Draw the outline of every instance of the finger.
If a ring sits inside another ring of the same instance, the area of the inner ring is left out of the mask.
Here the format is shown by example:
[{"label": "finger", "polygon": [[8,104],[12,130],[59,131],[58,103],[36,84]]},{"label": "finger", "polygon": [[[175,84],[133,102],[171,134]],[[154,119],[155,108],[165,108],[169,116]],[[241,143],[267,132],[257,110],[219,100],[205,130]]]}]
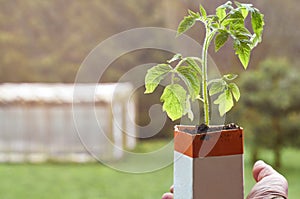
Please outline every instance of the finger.
[{"label": "finger", "polygon": [[174,186],[173,184],[170,188],[170,192],[173,193],[174,193]]},{"label": "finger", "polygon": [[287,198],[288,190],[288,184],[286,179],[269,165],[265,163],[262,161],[257,161],[254,165],[253,170],[253,174],[254,178],[257,182],[249,194],[247,198],[249,199],[256,198],[267,198],[271,196],[282,196],[286,198]]},{"label": "finger", "polygon": [[276,175],[271,175],[261,179],[260,181],[256,183],[250,192],[247,198],[248,199],[271,198],[275,196],[281,196],[285,198],[288,198],[288,185],[286,180],[283,176],[275,174]]},{"label": "finger", "polygon": [[263,178],[270,175],[277,173],[273,168],[261,160],[257,161],[254,165],[253,170],[253,176],[256,181],[257,182],[261,180]]},{"label": "finger", "polygon": [[253,175],[254,179],[258,182],[265,178],[269,176],[278,176],[278,178],[285,178],[275,170],[272,167],[261,160],[259,160],[254,164],[253,171]]},{"label": "finger", "polygon": [[164,195],[163,193],[162,199],[173,199],[173,194],[171,193],[165,193]]}]

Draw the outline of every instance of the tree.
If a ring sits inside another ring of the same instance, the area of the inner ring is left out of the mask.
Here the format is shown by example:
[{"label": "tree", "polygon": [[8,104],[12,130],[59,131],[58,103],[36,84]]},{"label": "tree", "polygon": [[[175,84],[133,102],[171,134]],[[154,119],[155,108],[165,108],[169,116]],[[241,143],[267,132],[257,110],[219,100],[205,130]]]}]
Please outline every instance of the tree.
[{"label": "tree", "polygon": [[[60,82],[69,83],[74,82],[76,74],[81,63],[91,50],[103,40],[115,34],[128,29],[141,26],[162,26],[162,19],[154,16],[156,16],[157,9],[160,4],[147,1],[101,1],[97,0],[83,1],[65,0],[67,1],[53,0],[49,1],[31,0],[14,0],[8,1],[2,0],[0,10],[0,82]],[[120,71],[124,71],[122,67],[118,67]]]},{"label": "tree", "polygon": [[300,85],[300,80],[298,76],[299,72],[295,69],[291,67],[291,63],[287,59],[281,58],[274,59],[268,59],[261,63],[257,70],[249,71],[251,72],[240,76],[240,83],[243,96],[240,101],[244,105],[242,114],[244,119],[242,122],[245,128],[252,132],[252,145],[253,155],[252,159],[255,160],[258,153],[258,147],[265,146],[272,149],[274,154],[275,160],[274,164],[276,168],[281,168],[281,151],[283,147],[288,144],[294,144],[299,141],[300,137],[296,132],[299,132],[300,128],[295,122],[300,119],[300,103],[299,105],[300,95],[298,85]]}]

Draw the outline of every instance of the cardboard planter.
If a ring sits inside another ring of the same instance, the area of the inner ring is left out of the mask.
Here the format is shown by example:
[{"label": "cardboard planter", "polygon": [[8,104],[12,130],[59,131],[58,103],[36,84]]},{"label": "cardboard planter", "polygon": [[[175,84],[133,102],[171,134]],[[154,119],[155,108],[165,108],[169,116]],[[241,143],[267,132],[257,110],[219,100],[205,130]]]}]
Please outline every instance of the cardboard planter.
[{"label": "cardboard planter", "polygon": [[174,199],[240,199],[244,198],[243,164],[243,128],[224,130],[221,128],[216,128],[216,131],[197,134],[197,126],[184,126],[180,125],[175,127],[174,136]]}]

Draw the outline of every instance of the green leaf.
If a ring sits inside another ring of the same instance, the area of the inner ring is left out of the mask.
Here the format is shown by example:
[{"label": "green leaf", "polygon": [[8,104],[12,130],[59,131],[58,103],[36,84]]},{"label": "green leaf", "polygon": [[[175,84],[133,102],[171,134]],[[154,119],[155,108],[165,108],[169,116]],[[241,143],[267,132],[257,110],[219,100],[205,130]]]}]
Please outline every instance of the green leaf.
[{"label": "green leaf", "polygon": [[226,84],[226,82],[225,81],[221,79],[216,79],[218,80],[213,81],[210,88],[209,89],[209,95],[211,96],[224,91]]},{"label": "green leaf", "polygon": [[226,16],[226,8],[223,6],[219,6],[216,10],[216,14],[221,22],[222,19],[223,20]]},{"label": "green leaf", "polygon": [[218,23],[212,23],[210,27],[214,29],[218,29],[220,27]]},{"label": "green leaf", "polygon": [[253,4],[245,4],[237,2],[235,2],[236,6],[238,7],[244,18],[245,18],[247,17],[250,10],[253,10],[252,5]]},{"label": "green leaf", "polygon": [[251,44],[250,46],[251,48],[252,49],[258,45],[258,43],[262,42],[261,41],[261,38],[260,38],[254,33],[251,38],[250,40]]},{"label": "green leaf", "polygon": [[225,20],[224,18],[221,24],[221,25],[226,26],[228,26],[231,22],[231,21],[235,20],[233,19],[226,18]]},{"label": "green leaf", "polygon": [[233,36],[237,37],[235,38],[241,42],[247,43],[248,44],[252,44],[250,40],[249,42],[249,37],[247,35],[238,33]]},{"label": "green leaf", "polygon": [[206,18],[207,16],[206,10],[204,8],[200,3],[199,9],[201,14],[203,18]]},{"label": "green leaf", "polygon": [[244,68],[245,70],[248,66],[248,64],[250,59],[251,49],[249,45],[247,43],[239,41],[234,41],[234,47],[235,51],[238,56],[238,57]]},{"label": "green leaf", "polygon": [[189,119],[192,121],[194,119],[194,115],[191,108],[190,97],[189,95],[186,100],[186,103],[184,115],[186,115],[187,114]]},{"label": "green leaf", "polygon": [[180,23],[177,30],[177,36],[178,36],[182,34],[189,29],[195,24],[197,18],[194,17],[190,15],[186,16],[184,18]]},{"label": "green leaf", "polygon": [[200,17],[200,14],[198,13],[193,12],[192,10],[188,10],[189,15],[190,15],[196,18]]},{"label": "green leaf", "polygon": [[210,22],[213,27],[215,23],[219,21],[219,18],[215,15],[211,15],[206,18],[210,19],[207,21],[211,21]]},{"label": "green leaf", "polygon": [[190,66],[201,75],[202,73],[200,68],[196,61],[191,57],[186,57],[186,61],[189,66]]},{"label": "green leaf", "polygon": [[223,94],[222,92],[214,102],[214,104],[219,104],[223,102],[224,100],[225,102],[226,96],[225,92],[223,92]]},{"label": "green leaf", "polygon": [[225,3],[218,7],[223,8],[224,8],[232,10],[233,9],[232,4],[232,2],[230,1],[228,1]]},{"label": "green leaf", "polygon": [[249,4],[236,2],[234,3],[240,8],[245,8],[247,11],[252,12],[253,12],[254,9],[252,4]]},{"label": "green leaf", "polygon": [[215,47],[215,51],[217,52],[226,42],[228,38],[229,35],[230,34],[225,31],[221,31],[220,29],[220,31],[216,36],[214,41]]},{"label": "green leaf", "polygon": [[248,16],[249,11],[245,8],[242,8],[240,9],[241,13],[242,14],[244,19]]},{"label": "green leaf", "polygon": [[[233,12],[229,15],[229,16],[223,23],[227,23],[228,26],[229,24],[229,29],[231,30],[235,30],[236,28],[236,27],[240,26],[244,26],[244,20],[243,16],[240,11],[233,10],[235,11]],[[224,24],[222,25],[226,26]]]},{"label": "green leaf", "polygon": [[223,76],[226,80],[231,81],[237,78],[238,75],[234,74],[225,74],[227,75],[223,75]]},{"label": "green leaf", "polygon": [[225,113],[227,113],[232,108],[234,104],[233,102],[233,98],[231,92],[229,90],[225,90],[222,94],[220,94],[216,100],[215,99],[214,104],[218,104],[219,106],[219,112],[222,117]]},{"label": "green leaf", "polygon": [[187,87],[191,96],[192,100],[195,100],[198,95],[199,95],[200,91],[200,75],[197,71],[196,72],[192,66],[180,66],[176,68],[176,70],[178,73],[179,77],[183,80]]},{"label": "green leaf", "polygon": [[228,87],[232,94],[235,100],[238,101],[240,98],[240,92],[238,87],[235,83],[232,83],[228,84]]},{"label": "green leaf", "polygon": [[163,111],[166,111],[167,114],[172,121],[173,119],[173,121],[182,117],[185,111],[186,101],[186,92],[184,88],[178,84],[174,84],[166,86],[160,99],[163,103]]},{"label": "green leaf", "polygon": [[167,63],[171,63],[178,60],[182,59],[182,55],[180,54],[176,54],[169,60],[167,60]]},{"label": "green leaf", "polygon": [[240,20],[244,21],[244,17],[242,13],[240,12],[242,11],[237,10],[233,10],[231,14],[230,13],[230,18],[233,19]]},{"label": "green leaf", "polygon": [[150,93],[152,93],[156,88],[159,84],[162,79],[173,69],[170,65],[166,64],[159,64],[153,67],[148,70],[145,79],[145,83],[146,91],[144,92],[145,94]]},{"label": "green leaf", "polygon": [[231,32],[232,31],[234,31],[235,34],[233,35],[239,35],[237,34],[241,35],[246,36],[247,40],[248,38],[248,37],[252,36],[249,30],[246,28],[244,23],[232,23],[230,27]]},{"label": "green leaf", "polygon": [[264,20],[264,15],[260,13],[257,9],[253,9],[255,10],[251,13],[251,21],[253,32],[255,33],[259,40],[259,42],[261,42],[262,32],[263,32]]}]

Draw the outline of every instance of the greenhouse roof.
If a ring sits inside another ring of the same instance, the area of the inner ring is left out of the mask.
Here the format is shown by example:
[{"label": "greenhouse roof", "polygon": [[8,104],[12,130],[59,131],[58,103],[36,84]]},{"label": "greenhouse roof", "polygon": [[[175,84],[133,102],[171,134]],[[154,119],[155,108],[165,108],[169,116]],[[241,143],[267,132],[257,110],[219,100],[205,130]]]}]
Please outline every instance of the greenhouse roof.
[{"label": "greenhouse roof", "polygon": [[50,83],[49,84],[43,83],[23,83],[19,84],[11,83],[0,84],[0,103],[25,102],[59,103],[90,103],[99,102],[110,103],[113,99],[116,100],[130,97],[132,91],[132,87],[130,83],[116,83],[94,84],[87,84],[83,83],[77,84],[72,84]]}]

